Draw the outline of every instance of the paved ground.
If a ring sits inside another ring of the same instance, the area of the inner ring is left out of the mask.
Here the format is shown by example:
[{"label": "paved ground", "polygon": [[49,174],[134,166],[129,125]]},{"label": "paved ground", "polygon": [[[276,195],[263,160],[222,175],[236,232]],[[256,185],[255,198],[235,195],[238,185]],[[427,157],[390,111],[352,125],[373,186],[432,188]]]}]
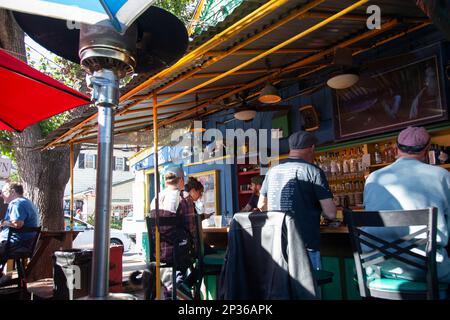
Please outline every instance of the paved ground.
[{"label": "paved ground", "polygon": [[136,270],[142,270],[145,268],[146,264],[143,255],[140,254],[133,250],[130,250],[130,252],[124,253],[123,258],[122,264],[123,268],[123,281],[128,281],[128,278],[131,273]]}]

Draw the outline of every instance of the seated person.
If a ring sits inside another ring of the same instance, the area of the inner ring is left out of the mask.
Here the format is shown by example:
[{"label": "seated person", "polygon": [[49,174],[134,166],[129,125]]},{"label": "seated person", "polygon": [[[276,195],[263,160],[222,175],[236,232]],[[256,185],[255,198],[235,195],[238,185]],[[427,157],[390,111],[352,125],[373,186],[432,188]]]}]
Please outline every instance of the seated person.
[{"label": "seated person", "polygon": [[259,176],[255,176],[251,178],[251,189],[253,193],[252,194],[249,201],[245,207],[240,211],[244,212],[248,212],[256,210],[259,210],[257,206],[260,194],[260,190],[265,177],[260,175]]},{"label": "seated person", "polygon": [[[197,204],[202,200],[198,200],[202,197],[204,190],[204,188],[200,181],[193,177],[189,177],[188,182],[185,186],[185,191],[188,192],[195,204]],[[202,220],[208,219],[213,213],[208,213],[200,212],[199,206],[196,206],[196,213],[200,215]]]},{"label": "seated person", "polygon": [[[437,248],[436,257],[438,278],[440,282],[450,283],[450,259],[446,250],[450,228],[448,213],[450,209],[450,174],[446,169],[425,163],[425,159],[430,147],[431,137],[424,127],[409,127],[400,132],[397,138],[397,158],[395,162],[370,174],[366,181],[364,191],[364,203],[366,211],[393,210],[412,210],[433,207],[438,209],[437,235],[436,244]],[[389,278],[402,278],[408,280],[424,281],[425,277],[423,270],[413,267],[395,259],[390,259],[367,271],[370,273],[378,269],[379,275]],[[410,228],[399,227],[391,228],[375,228],[367,227],[365,231],[383,239],[391,240],[410,234]],[[420,255],[423,248],[418,248],[413,251]]]},{"label": "seated person", "polygon": [[[5,203],[8,203],[8,207],[4,218],[1,222],[0,243],[0,284],[6,281],[6,276],[3,276],[3,272],[4,266],[8,257],[4,257],[5,253],[9,230],[9,228],[21,229],[23,227],[38,227],[38,217],[37,210],[31,201],[23,196],[23,186],[16,183],[6,183],[2,190],[2,196]],[[10,240],[10,250],[25,250],[30,249],[31,244],[34,234],[30,233],[23,233],[21,234],[14,234]]]},{"label": "seated person", "polygon": [[[193,177],[189,177],[188,183],[185,185],[185,189],[189,194],[193,201],[197,203],[202,196],[203,194],[204,188],[202,184],[197,179]],[[204,253],[205,255],[210,254],[217,253],[217,250],[206,244],[204,244]],[[195,207],[196,213],[200,215],[202,220],[208,219],[213,213],[209,213],[209,214],[199,212],[199,208]]]},{"label": "seated person", "polygon": [[[196,225],[194,217],[195,213],[194,204],[191,198],[187,192],[183,191],[184,187],[184,173],[182,168],[173,166],[166,169],[164,175],[166,187],[159,193],[159,215],[174,215],[180,208],[180,213],[183,217],[184,225],[184,230],[186,238],[180,241],[177,260],[176,281],[177,287],[184,282],[188,273],[188,265],[187,260],[191,261],[194,257],[187,256],[197,249],[194,248],[196,240]],[[172,268],[167,268],[161,267],[161,281],[165,288],[165,294],[166,298],[170,298],[172,290]],[[162,243],[160,252],[161,262],[167,261],[172,262],[173,258],[173,247]],[[161,242],[163,242],[163,236],[168,233],[171,234],[173,231],[171,226],[160,226]],[[153,199],[150,206],[151,210],[150,215],[155,216],[155,199]]]}]

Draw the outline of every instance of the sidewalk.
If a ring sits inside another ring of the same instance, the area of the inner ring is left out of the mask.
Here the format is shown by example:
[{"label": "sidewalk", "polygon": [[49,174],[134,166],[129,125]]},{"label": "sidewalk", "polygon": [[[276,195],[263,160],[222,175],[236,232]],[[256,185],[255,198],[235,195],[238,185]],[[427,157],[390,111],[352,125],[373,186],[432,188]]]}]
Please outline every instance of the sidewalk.
[{"label": "sidewalk", "polygon": [[145,259],[144,261],[144,256],[138,253],[131,251],[133,252],[128,252],[123,254],[123,260],[122,264],[123,268],[122,272],[123,276],[123,282],[128,282],[129,275],[134,271],[139,270],[143,270],[146,266]]}]

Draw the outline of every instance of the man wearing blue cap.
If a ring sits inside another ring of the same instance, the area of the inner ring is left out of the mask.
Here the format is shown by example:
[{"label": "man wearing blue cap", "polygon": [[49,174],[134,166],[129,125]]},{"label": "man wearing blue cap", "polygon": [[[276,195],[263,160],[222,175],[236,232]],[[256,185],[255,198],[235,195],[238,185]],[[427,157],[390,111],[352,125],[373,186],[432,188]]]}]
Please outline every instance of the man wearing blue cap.
[{"label": "man wearing blue cap", "polygon": [[313,134],[305,131],[299,131],[292,134],[289,138],[289,146],[290,148],[289,157],[286,162],[278,165],[269,169],[260,191],[260,196],[258,204],[258,208],[262,211],[291,211],[298,222],[302,237],[308,251],[313,269],[320,269],[320,217],[323,213],[328,219],[334,219],[336,215],[336,207],[333,201],[333,196],[331,192],[324,172],[319,168],[313,164],[314,160],[314,151],[317,140]]}]

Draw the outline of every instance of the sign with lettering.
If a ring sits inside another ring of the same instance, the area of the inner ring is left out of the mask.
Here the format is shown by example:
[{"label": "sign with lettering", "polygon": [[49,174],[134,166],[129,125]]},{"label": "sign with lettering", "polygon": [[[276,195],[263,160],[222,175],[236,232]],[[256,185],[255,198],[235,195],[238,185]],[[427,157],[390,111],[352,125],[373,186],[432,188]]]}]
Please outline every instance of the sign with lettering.
[{"label": "sign with lettering", "polygon": [[11,160],[6,158],[0,158],[0,178],[7,178],[10,176],[11,166]]}]

